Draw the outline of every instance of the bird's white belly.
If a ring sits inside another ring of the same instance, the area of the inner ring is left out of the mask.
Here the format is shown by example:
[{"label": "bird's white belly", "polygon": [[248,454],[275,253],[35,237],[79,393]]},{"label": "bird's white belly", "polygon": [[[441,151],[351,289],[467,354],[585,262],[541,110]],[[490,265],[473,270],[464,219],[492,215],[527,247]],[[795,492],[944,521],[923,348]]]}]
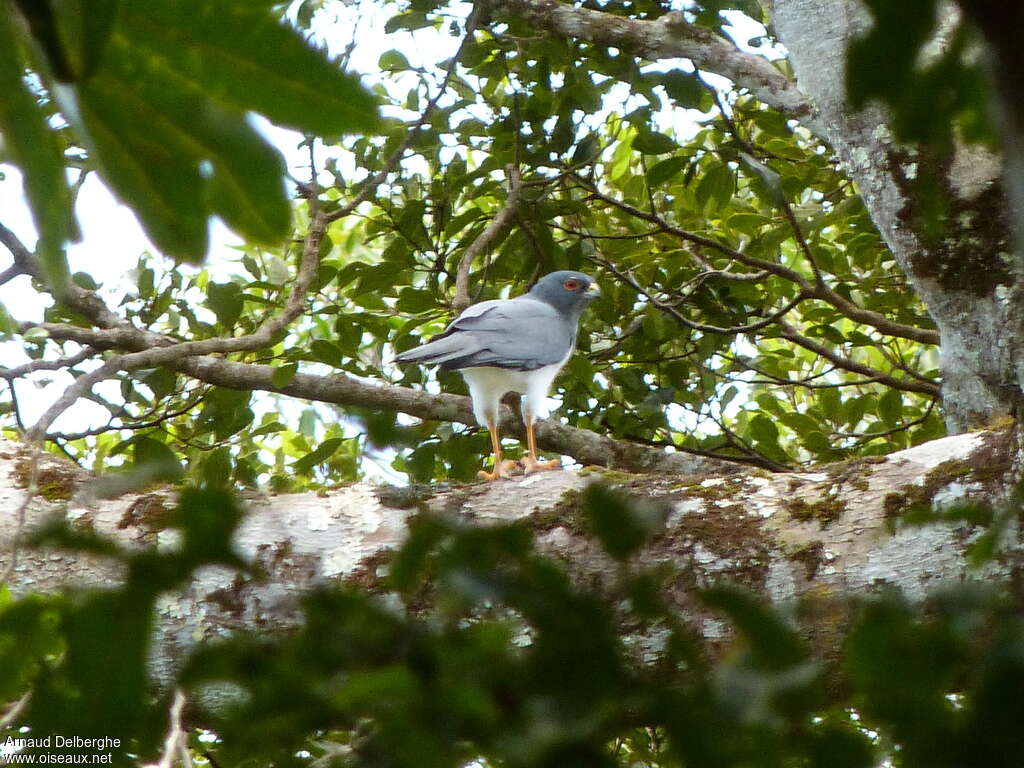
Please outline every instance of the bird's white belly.
[{"label": "bird's white belly", "polygon": [[507,392],[518,392],[524,396],[523,403],[524,417],[528,412],[535,415],[543,409],[544,401],[556,376],[572,354],[571,349],[562,361],[530,371],[520,371],[488,366],[465,368],[460,370],[469,387],[473,405],[474,414],[480,426],[486,426],[489,421],[496,421],[501,398]]}]

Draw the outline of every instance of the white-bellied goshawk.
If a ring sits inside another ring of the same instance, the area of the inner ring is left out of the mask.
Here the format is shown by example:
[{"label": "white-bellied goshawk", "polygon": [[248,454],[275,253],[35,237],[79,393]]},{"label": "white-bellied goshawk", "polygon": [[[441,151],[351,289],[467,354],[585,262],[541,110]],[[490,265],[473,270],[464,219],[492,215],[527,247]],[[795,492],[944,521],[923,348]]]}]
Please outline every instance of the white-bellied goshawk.
[{"label": "white-bellied goshawk", "polygon": [[579,320],[584,308],[601,293],[593,278],[576,271],[557,271],[544,276],[528,293],[509,300],[489,300],[470,306],[440,334],[427,343],[398,355],[397,361],[439,365],[444,370],[459,370],[468,384],[476,420],[489,430],[495,459],[493,474],[481,470],[480,476],[490,480],[506,476],[515,462],[502,462],[498,420],[501,397],[508,391],[522,393],[522,415],[526,426],[528,454],[522,462],[527,473],[560,467],[559,461],[541,462],[537,457],[534,423],[555,378],[574,351]]}]

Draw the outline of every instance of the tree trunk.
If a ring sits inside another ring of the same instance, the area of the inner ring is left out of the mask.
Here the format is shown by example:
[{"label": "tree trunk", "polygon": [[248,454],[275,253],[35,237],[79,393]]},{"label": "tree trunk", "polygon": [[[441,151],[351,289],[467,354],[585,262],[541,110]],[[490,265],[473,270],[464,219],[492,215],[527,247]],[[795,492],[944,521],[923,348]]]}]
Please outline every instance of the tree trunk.
[{"label": "tree trunk", "polygon": [[[869,212],[899,266],[926,305],[940,332],[944,408],[949,429],[956,432],[989,422],[998,416],[1017,413],[1024,384],[1022,345],[1024,341],[1024,308],[1021,272],[1011,254],[1009,216],[1000,162],[977,147],[959,147],[952,162],[940,161],[926,151],[899,146],[892,138],[886,113],[876,105],[855,114],[845,101],[845,55],[849,43],[872,23],[861,0],[774,0],[769,9],[777,34],[789,52],[799,88],[807,95],[824,133],[851,179],[857,184]],[[948,197],[948,223],[942,235],[926,236],[919,204],[912,195],[911,184],[922,173],[931,173]]]},{"label": "tree trunk", "polygon": [[[588,523],[581,513],[579,492],[591,482],[604,482],[665,513],[664,528],[637,557],[638,565],[670,564],[680,569],[667,598],[709,641],[721,640],[722,624],[702,609],[694,589],[723,579],[744,584],[777,604],[840,605],[845,598],[887,583],[899,587],[913,599],[920,599],[931,585],[945,581],[1006,575],[1014,563],[1008,554],[978,570],[970,570],[964,552],[984,531],[978,527],[938,522],[920,527],[902,525],[900,515],[911,508],[964,501],[1001,505],[1018,474],[1017,434],[1014,428],[948,437],[882,458],[855,460],[800,473],[770,474],[759,469],[701,477],[565,471],[451,488],[375,488],[362,484],[327,492],[246,498],[247,515],[236,537],[237,551],[263,568],[266,577],[257,581],[221,567],[202,569],[184,592],[165,595],[160,601],[152,665],[157,678],[165,681],[196,644],[234,630],[276,631],[298,621],[295,598],[316,582],[339,580],[382,591],[387,552],[402,544],[409,514],[426,509],[457,515],[482,525],[522,519],[536,531],[538,548],[563,560],[579,582],[605,589],[616,583],[617,566],[586,532]],[[178,536],[161,523],[175,498],[166,488],[99,501],[104,483],[53,457],[43,458],[38,473],[39,494],[26,509],[25,532],[55,513],[130,547],[174,547]],[[15,596],[75,587],[108,587],[121,577],[116,568],[92,555],[21,547],[8,584]],[[8,565],[28,468],[23,446],[5,441],[0,444],[0,569]],[[822,654],[832,655],[840,637],[832,612],[809,611],[803,630]],[[1015,527],[1008,535],[1020,545],[1021,535]],[[658,636],[639,638],[655,648]]]}]

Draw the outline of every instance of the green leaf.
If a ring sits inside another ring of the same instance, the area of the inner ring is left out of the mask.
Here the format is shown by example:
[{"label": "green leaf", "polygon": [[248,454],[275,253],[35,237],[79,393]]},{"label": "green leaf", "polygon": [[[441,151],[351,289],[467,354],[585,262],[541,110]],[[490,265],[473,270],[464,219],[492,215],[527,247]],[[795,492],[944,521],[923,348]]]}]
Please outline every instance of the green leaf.
[{"label": "green leaf", "polygon": [[781,670],[806,660],[807,653],[799,636],[781,617],[752,593],[735,585],[722,585],[709,588],[701,592],[701,601],[707,606],[725,614],[747,641],[747,652],[751,654],[753,663],[756,667],[767,670]]},{"label": "green leaf", "polygon": [[163,443],[151,438],[143,436],[136,436],[132,441],[135,468],[140,469],[152,475],[154,480],[164,480],[172,482],[180,478],[183,472],[180,462],[169,447]]},{"label": "green leaf", "polygon": [[897,390],[889,389],[878,399],[877,408],[877,414],[889,427],[896,427],[901,423],[903,412],[903,403],[901,393]]},{"label": "green leaf", "polygon": [[632,146],[635,151],[647,154],[662,154],[676,150],[679,148],[678,144],[670,137],[664,134],[652,131],[642,131],[633,139]]},{"label": "green leaf", "polygon": [[207,287],[207,299],[205,303],[214,311],[220,324],[227,328],[233,327],[240,316],[244,305],[241,286],[233,282],[221,284],[211,282]]},{"label": "green leaf", "polygon": [[[851,44],[847,56],[847,92],[852,105],[859,110],[871,96],[894,97],[902,93],[910,81],[920,49],[931,35],[936,19],[936,0],[906,0],[897,4],[885,0],[867,0],[866,4],[874,15],[875,22],[868,33]],[[885,67],[877,66],[880,61],[887,62]]]},{"label": "green leaf", "polygon": [[426,14],[420,11],[409,11],[397,15],[390,18],[385,24],[385,31],[388,35],[401,30],[412,31],[430,26],[433,26],[433,21],[430,20]]},{"label": "green leaf", "polygon": [[62,43],[63,54],[74,74],[74,82],[86,81],[100,63],[108,41],[114,29],[120,0],[68,0],[49,4],[53,8]]},{"label": "green leaf", "polygon": [[98,65],[102,57],[116,21],[121,0],[80,0],[82,11],[82,64],[79,75],[83,78],[88,78]]},{"label": "green leaf", "polygon": [[[91,156],[116,195],[132,206],[150,238],[164,252],[196,263],[205,256],[208,242],[207,225],[200,163],[188,134],[167,120],[159,105],[164,94],[144,92],[136,83],[123,80],[105,65],[79,92],[77,107],[61,98],[62,111],[69,115]],[[193,96],[180,105],[180,111],[201,110],[203,102],[199,96]],[[146,103],[146,95],[155,96],[157,104]]]},{"label": "green leaf", "polygon": [[7,340],[17,331],[17,323],[11,316],[4,305],[0,304],[0,339]]},{"label": "green leaf", "polygon": [[830,325],[824,324],[811,326],[807,331],[807,335],[825,339],[836,346],[844,344],[846,340],[842,333]]},{"label": "green leaf", "polygon": [[155,398],[160,399],[167,397],[173,392],[178,378],[174,372],[164,368],[157,368],[147,372],[137,372],[139,377],[152,391]]},{"label": "green leaf", "polygon": [[199,469],[205,488],[229,488],[232,483],[232,473],[233,467],[230,451],[225,445],[210,452],[201,460]]},{"label": "green leaf", "polygon": [[618,560],[625,560],[634,554],[659,530],[664,521],[664,516],[600,484],[592,484],[584,492],[581,502],[588,515],[591,528],[608,554]]},{"label": "green leaf", "polygon": [[778,441],[779,434],[778,429],[774,421],[768,417],[762,414],[758,414],[751,419],[750,424],[750,431],[756,442],[772,445]]},{"label": "green leaf", "polygon": [[571,161],[574,165],[586,163],[591,161],[596,158],[601,148],[600,139],[594,134],[589,134],[580,141],[579,141],[573,153]]},{"label": "green leaf", "polygon": [[65,83],[73,82],[76,78],[76,74],[64,48],[57,10],[50,2],[38,2],[38,0],[13,0],[13,4],[20,11],[29,32],[45,59],[45,63],[58,81]]},{"label": "green leaf", "polygon": [[707,208],[711,202],[715,203],[712,210],[721,209],[731,200],[734,190],[734,174],[726,165],[716,161],[710,165],[698,183],[694,194],[699,205],[703,208]]},{"label": "green leaf", "polygon": [[409,69],[409,62],[405,55],[397,50],[389,50],[379,56],[378,64],[379,68],[384,71],[403,71]]},{"label": "green leaf", "polygon": [[276,124],[322,135],[376,130],[378,123],[375,100],[359,83],[357,78],[344,72],[322,51],[311,46],[300,33],[279,21],[267,4],[258,2],[211,3],[206,0],[155,0],[144,4],[124,3],[121,19],[129,45],[149,48],[149,56],[158,56],[159,65],[214,101],[238,111],[258,111]]},{"label": "green leaf", "polygon": [[0,129],[7,158],[23,172],[23,185],[39,238],[36,249],[44,267],[46,280],[57,290],[62,290],[69,278],[63,247],[66,241],[77,236],[72,212],[71,195],[66,176],[64,160],[56,135],[47,124],[45,115],[23,82],[23,64],[19,56],[20,47],[11,24],[11,15],[5,10],[0,15]]},{"label": "green leaf", "polygon": [[661,82],[667,94],[680,107],[685,108],[702,109],[701,104],[707,96],[707,92],[694,73],[688,73],[681,70],[672,70],[661,75]]},{"label": "green leaf", "polygon": [[57,614],[59,603],[53,598],[45,598],[39,595],[30,595],[12,604],[6,587],[0,587],[0,663],[0,696],[7,700],[18,698],[24,692],[34,672],[48,655],[57,655],[61,649],[61,639],[57,629]]},{"label": "green leaf", "polygon": [[776,172],[746,152],[740,152],[741,167],[761,183],[766,192],[766,196],[771,203],[778,207],[783,207],[788,202],[782,188],[781,176]]},{"label": "green leaf", "polygon": [[216,439],[223,440],[251,424],[254,416],[249,404],[251,397],[249,392],[231,390],[217,387],[210,392],[205,399],[203,408],[197,421],[197,427],[202,430],[212,429]]},{"label": "green leaf", "polygon": [[294,378],[298,369],[298,363],[292,363],[273,367],[271,378],[272,383],[275,388],[282,388],[287,386]]},{"label": "green leaf", "polygon": [[649,168],[646,175],[647,182],[650,186],[655,187],[661,185],[677,175],[685,168],[689,161],[687,157],[676,156],[660,161]]},{"label": "green leaf", "polygon": [[310,351],[314,359],[327,365],[337,368],[341,368],[343,364],[343,357],[341,351],[337,345],[327,340],[318,339],[311,342]]},{"label": "green leaf", "polygon": [[[198,169],[202,162],[212,165],[210,176],[190,191],[210,208],[202,221],[205,236],[205,218],[207,213],[218,215],[232,228],[249,239],[263,243],[278,243],[290,230],[291,211],[283,181],[284,159],[236,112],[224,109],[207,99],[201,91],[183,85],[178,77],[151,66],[140,50],[128,49],[115,40],[110,47],[103,70],[96,79],[102,84],[120,86],[132,101],[120,105],[123,118],[142,123],[142,134],[130,124],[121,136],[132,145],[146,141],[145,129],[149,123],[158,123],[180,150],[184,162]],[[83,97],[95,96],[95,87],[83,89]],[[137,78],[138,71],[146,71],[146,78]]]},{"label": "green leaf", "polygon": [[214,165],[209,187],[210,213],[217,215],[231,228],[251,242],[271,245],[280,242],[289,234],[291,227],[291,209],[283,179],[286,169],[283,157],[237,114],[229,113],[211,106],[200,115],[194,115],[193,138],[202,142],[203,156]]},{"label": "green leaf", "polygon": [[330,458],[344,442],[344,438],[337,437],[325,440],[314,450],[308,453],[299,459],[292,463],[292,468],[297,472],[303,474],[309,473],[317,465],[322,463]]},{"label": "green leaf", "polygon": [[823,433],[819,431],[811,431],[801,435],[801,441],[806,448],[813,453],[822,454],[827,454],[835,449],[828,437]]}]

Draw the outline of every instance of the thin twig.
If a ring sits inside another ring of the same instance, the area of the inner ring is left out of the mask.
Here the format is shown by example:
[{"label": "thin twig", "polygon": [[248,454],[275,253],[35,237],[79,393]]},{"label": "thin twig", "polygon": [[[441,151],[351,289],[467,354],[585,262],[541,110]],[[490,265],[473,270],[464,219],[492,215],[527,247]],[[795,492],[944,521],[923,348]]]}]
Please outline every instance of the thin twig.
[{"label": "thin twig", "polygon": [[[180,755],[182,741],[185,735],[182,725],[182,712],[186,699],[181,689],[175,689],[173,701],[169,711],[169,719],[170,727],[164,741],[160,759],[155,768],[171,768],[174,764],[176,755]],[[182,761],[185,768],[190,768],[191,762],[190,757]]]},{"label": "thin twig", "polygon": [[578,176],[574,176],[587,189],[591,197],[610,204],[635,217],[658,225],[665,232],[691,243],[715,250],[754,269],[762,270],[795,283],[812,298],[827,302],[849,319],[872,327],[888,335],[903,338],[921,343],[937,345],[941,342],[938,330],[924,329],[895,322],[881,314],[858,306],[840,295],[823,283],[814,284],[797,271],[778,263],[750,256],[707,237],[681,229],[656,216],[602,192],[592,183]]},{"label": "thin twig", "polygon": [[446,68],[445,75],[437,91],[427,104],[417,121],[409,128],[405,139],[399,147],[389,156],[381,170],[363,182],[354,197],[343,206],[327,215],[327,223],[338,220],[347,216],[372,195],[376,188],[386,180],[388,175],[395,170],[405,153],[412,145],[419,135],[420,130],[429,120],[441,99],[446,92],[454,75],[456,67],[479,25],[476,19],[477,10],[475,9],[467,21],[464,35],[456,52],[450,60]]},{"label": "thin twig", "polygon": [[52,360],[34,360],[13,368],[0,368],[0,378],[10,381],[36,371],[45,370],[62,370],[71,368],[88,359],[100,353],[98,349],[87,347],[73,355]]},{"label": "thin twig", "polygon": [[463,254],[457,269],[455,295],[452,306],[456,314],[461,314],[471,303],[469,292],[469,275],[473,262],[510,223],[518,208],[521,192],[521,177],[517,168],[510,165],[507,169],[509,190],[506,200],[503,206],[483,231],[476,237]]},{"label": "thin twig", "polygon": [[878,382],[902,391],[913,392],[937,397],[941,394],[939,384],[931,383],[910,381],[883,374],[868,366],[852,360],[819,343],[812,341],[801,334],[794,328],[783,321],[778,321],[782,337],[819,355],[839,368],[872,378]]},{"label": "thin twig", "polygon": [[33,690],[29,689],[16,701],[0,719],[0,732],[14,724],[17,719],[25,709],[31,697]]},{"label": "thin twig", "polygon": [[760,320],[750,324],[728,327],[721,327],[693,321],[686,317],[672,306],[659,300],[644,288],[638,282],[628,271],[620,271],[609,262],[603,259],[594,259],[621,280],[629,285],[636,291],[647,298],[653,306],[669,315],[685,327],[703,332],[730,335],[754,332],[775,323],[809,297],[801,291],[792,300],[779,309]]}]

